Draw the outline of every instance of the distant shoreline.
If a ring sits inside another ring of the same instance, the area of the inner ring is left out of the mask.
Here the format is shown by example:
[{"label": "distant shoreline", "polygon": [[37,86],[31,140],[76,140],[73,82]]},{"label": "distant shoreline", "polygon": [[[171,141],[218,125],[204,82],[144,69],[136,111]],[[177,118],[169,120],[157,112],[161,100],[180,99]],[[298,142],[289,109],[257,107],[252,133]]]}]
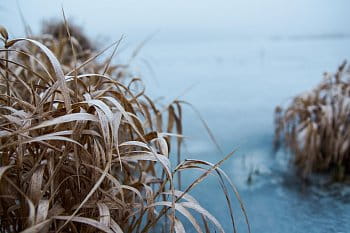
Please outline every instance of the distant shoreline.
[{"label": "distant shoreline", "polygon": [[291,41],[300,41],[319,40],[337,40],[350,39],[350,34],[341,34],[336,33],[334,34],[323,34],[305,35],[294,35],[280,36],[278,35],[272,36],[269,38],[270,40],[279,41],[286,41],[284,40]]}]

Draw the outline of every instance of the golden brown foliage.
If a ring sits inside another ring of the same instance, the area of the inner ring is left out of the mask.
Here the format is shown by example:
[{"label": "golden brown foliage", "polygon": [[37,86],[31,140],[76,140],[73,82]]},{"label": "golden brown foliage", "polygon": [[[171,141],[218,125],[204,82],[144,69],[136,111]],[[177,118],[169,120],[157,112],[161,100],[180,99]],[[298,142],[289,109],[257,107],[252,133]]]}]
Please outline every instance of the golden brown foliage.
[{"label": "golden brown foliage", "polygon": [[[94,61],[99,54],[94,54],[89,46],[79,43],[80,38],[73,38],[77,33],[63,33],[63,25],[58,25],[57,29],[61,35],[41,36],[34,39],[19,39],[9,40],[5,29],[1,28],[0,33],[5,46],[0,49],[0,232],[97,232],[152,232],[156,229],[162,229],[166,232],[186,232],[182,220],[187,219],[199,233],[213,229],[223,232],[223,228],[215,217],[205,210],[188,192],[215,170],[228,201],[234,231],[236,231],[228,191],[224,181],[227,177],[218,167],[229,155],[215,165],[197,160],[186,160],[180,163],[180,153],[177,157],[178,163],[176,167],[172,167],[170,150],[175,151],[170,145],[174,136],[179,153],[182,140],[182,115],[181,102],[176,100],[161,110],[145,94],[141,80],[133,76],[126,64],[112,65],[110,57],[104,62]],[[175,178],[181,170],[196,169],[203,171],[202,175],[182,191],[175,188]],[[228,182],[239,199],[233,184]],[[197,219],[202,219],[204,223],[199,223]],[[117,46],[119,42],[112,44]]]},{"label": "golden brown foliage", "polygon": [[284,111],[279,107],[276,108],[276,144],[277,148],[282,140],[294,156],[294,161],[298,168],[300,168],[304,177],[314,171],[326,171],[335,170],[337,179],[343,179],[345,174],[350,172],[350,70],[346,66],[346,62],[344,62],[335,74],[326,73],[322,82],[315,88],[311,91],[295,97],[291,104]]}]

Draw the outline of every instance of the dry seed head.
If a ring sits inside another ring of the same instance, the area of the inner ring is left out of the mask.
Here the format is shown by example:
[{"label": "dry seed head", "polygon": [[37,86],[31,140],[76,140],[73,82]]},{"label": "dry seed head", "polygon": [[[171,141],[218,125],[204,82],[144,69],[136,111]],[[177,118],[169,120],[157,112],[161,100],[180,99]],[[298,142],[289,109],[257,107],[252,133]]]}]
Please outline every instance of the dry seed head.
[{"label": "dry seed head", "polygon": [[8,33],[5,27],[4,27],[0,25],[0,34],[3,38],[6,42],[8,39]]}]

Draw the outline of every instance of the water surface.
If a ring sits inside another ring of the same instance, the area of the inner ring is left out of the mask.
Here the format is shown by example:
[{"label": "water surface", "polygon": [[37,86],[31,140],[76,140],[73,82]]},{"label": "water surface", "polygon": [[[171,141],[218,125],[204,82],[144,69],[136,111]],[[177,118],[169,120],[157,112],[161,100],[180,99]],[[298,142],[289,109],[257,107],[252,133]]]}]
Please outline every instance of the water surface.
[{"label": "water surface", "polygon": [[[149,74],[145,77],[149,91],[152,95],[165,96],[170,100],[194,84],[192,88],[183,97],[197,107],[207,121],[226,154],[237,147],[237,152],[223,167],[237,187],[244,202],[253,232],[296,232],[350,232],[350,187],[339,184],[328,185],[323,182],[307,185],[300,180],[289,162],[287,153],[281,151],[277,154],[272,154],[273,126],[273,114],[275,106],[287,104],[296,94],[309,90],[322,80],[324,71],[335,72],[339,64],[350,55],[350,39],[341,37],[334,38],[306,36],[302,38],[287,38],[283,39],[269,38],[253,38],[245,39],[239,38],[204,40],[193,43],[176,43],[162,44],[149,42],[142,53],[155,67],[157,83]],[[186,112],[185,135],[189,136],[186,157],[202,159],[215,162],[224,156],[216,151],[197,116],[189,108]],[[221,221],[228,232],[232,231],[223,195],[218,194],[219,186],[215,179],[211,179],[192,193]],[[234,202],[239,232],[246,232],[244,220],[239,210],[238,203]],[[187,179],[192,175],[187,173]]]},{"label": "water surface", "polygon": [[[95,4],[87,4],[84,0],[66,1],[54,1],[34,0],[30,1],[19,1],[27,23],[38,33],[41,19],[61,16],[60,8],[62,3],[68,16],[84,26],[87,33],[95,37],[104,44],[125,34],[126,38],[122,44],[123,51],[116,58],[125,61],[135,46],[153,32],[160,30],[145,46],[132,66],[145,82],[148,94],[155,98],[163,95],[165,104],[178,96],[192,103],[202,114],[225,153],[238,149],[233,157],[224,164],[223,168],[234,182],[244,202],[253,233],[297,233],[350,232],[350,187],[338,184],[329,185],[321,184],[304,185],[289,164],[287,155],[282,151],[276,155],[272,154],[273,126],[273,112],[276,105],[285,104],[294,96],[315,86],[322,78],[322,73],[326,71],[334,72],[344,59],[350,60],[349,0],[312,0],[308,1],[268,0],[235,1],[185,0],[167,2],[159,0],[141,1],[128,1],[102,0]],[[216,162],[224,156],[217,151],[207,135],[199,119],[189,108],[185,108],[185,134],[188,138],[183,157],[200,159]],[[217,180],[211,178],[191,193],[222,223],[227,233],[232,231],[224,197],[219,191]],[[11,37],[24,35],[15,0],[2,0],[0,4],[0,23],[8,27]],[[238,203],[233,202],[238,232],[247,232]],[[186,173],[185,183],[199,173]],[[188,232],[194,231],[188,224]]]}]

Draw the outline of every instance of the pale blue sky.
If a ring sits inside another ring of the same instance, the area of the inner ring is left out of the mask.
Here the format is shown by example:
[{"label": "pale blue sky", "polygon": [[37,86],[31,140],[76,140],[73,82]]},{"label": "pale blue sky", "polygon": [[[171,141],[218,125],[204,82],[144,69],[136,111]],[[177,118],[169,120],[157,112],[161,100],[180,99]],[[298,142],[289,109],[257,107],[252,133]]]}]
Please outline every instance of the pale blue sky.
[{"label": "pale blue sky", "polygon": [[[149,0],[145,1],[129,0],[100,0],[96,1],[76,0],[19,0],[26,21],[37,31],[39,23],[46,18],[61,17],[61,5],[63,5],[67,15],[85,27],[86,31],[93,35],[105,35],[115,37],[123,33],[130,36],[151,33],[157,30],[169,35],[180,33],[212,33],[228,33],[236,35],[261,36],[290,35],[349,34],[350,30],[348,24],[350,20],[350,0],[219,0],[175,0],[171,1],[161,0]],[[23,33],[22,27],[15,0],[0,0],[0,23],[6,26],[12,34],[18,36]]]}]

